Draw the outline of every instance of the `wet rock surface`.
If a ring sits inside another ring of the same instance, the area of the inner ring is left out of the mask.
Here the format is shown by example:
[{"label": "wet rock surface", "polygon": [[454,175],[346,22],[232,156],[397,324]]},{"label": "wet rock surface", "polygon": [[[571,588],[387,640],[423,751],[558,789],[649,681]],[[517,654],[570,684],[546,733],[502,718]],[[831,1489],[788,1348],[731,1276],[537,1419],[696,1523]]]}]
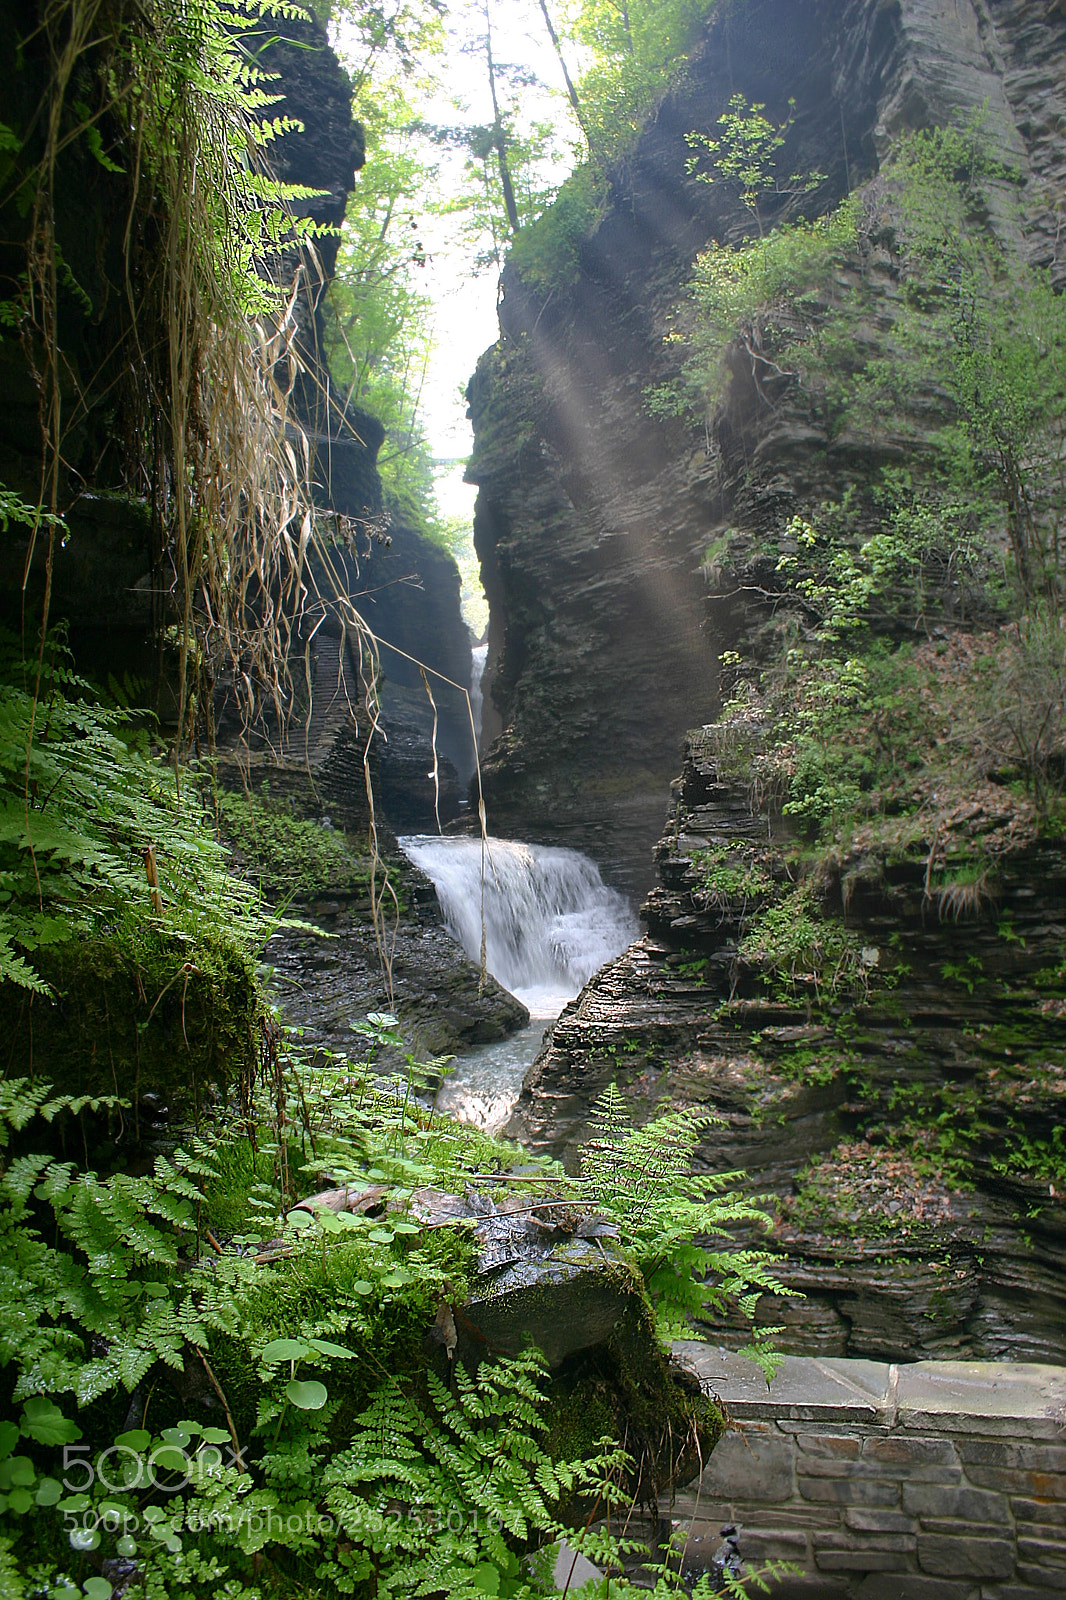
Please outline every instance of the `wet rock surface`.
[{"label": "wet rock surface", "polygon": [[311,902],[304,913],[330,936],[282,930],[267,945],[266,958],[272,969],[269,983],[279,1002],[286,1022],[301,1029],[304,1042],[348,1055],[359,1046],[350,1026],[373,1012],[395,1013],[411,1049],[421,1056],[455,1054],[503,1038],[529,1023],[527,1008],[469,960],[442,925],[432,885],[406,863],[393,863],[394,877],[416,896],[412,913],[385,918],[384,957],[369,920],[369,903],[344,904],[340,899]]},{"label": "wet rock surface", "polygon": [[432,1227],[467,1223],[475,1234],[478,1248],[478,1283],[473,1295],[454,1311],[454,1339],[465,1349],[487,1345],[493,1354],[516,1355],[534,1343],[554,1370],[572,1355],[608,1343],[621,1321],[632,1319],[634,1306],[643,1304],[643,1284],[616,1247],[617,1228],[567,1203],[524,1192],[508,1194],[501,1201],[470,1189],[464,1197],[428,1190],[415,1191],[410,1202],[411,1215]]},{"label": "wet rock surface", "polygon": [[852,900],[846,919],[864,949],[891,951],[892,978],[837,997],[774,992],[737,955],[738,938],[755,908],[743,901],[709,903],[693,851],[716,840],[768,838],[769,818],[751,813],[745,785],[722,777],[701,733],[692,737],[659,857],[661,882],[644,909],[652,931],[601,972],[562,1015],[529,1074],[507,1132],[572,1161],[594,1098],[611,1080],[618,1081],[638,1121],[683,1104],[713,1115],[697,1156],[708,1173],[744,1168],[752,1192],[768,1194],[782,1281],[805,1299],[763,1298],[759,1318],[786,1328],[779,1341],[785,1351],[894,1359],[955,1355],[1045,1361],[1066,1360],[1066,1197],[1058,1157],[1066,1083],[1066,1023],[1061,1002],[1066,858],[1056,846],[1024,848],[1001,862],[996,903],[969,920],[940,922],[917,877],[903,872]]}]

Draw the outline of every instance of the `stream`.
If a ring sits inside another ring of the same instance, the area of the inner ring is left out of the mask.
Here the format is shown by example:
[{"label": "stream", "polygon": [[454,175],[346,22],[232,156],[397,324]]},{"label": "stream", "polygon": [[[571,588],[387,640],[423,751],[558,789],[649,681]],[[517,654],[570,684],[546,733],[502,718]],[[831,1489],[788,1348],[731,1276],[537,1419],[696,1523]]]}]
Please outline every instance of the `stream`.
[{"label": "stream", "polygon": [[434,882],[446,928],[474,961],[480,961],[482,933],[482,887],[484,883],[484,928],[486,969],[530,1010],[530,1026],[458,1059],[437,1096],[439,1109],[495,1133],[506,1123],[527,1072],[551,1023],[594,973],[640,935],[636,916],[624,896],[604,884],[593,861],[573,850],[491,838],[487,840],[419,835],[398,840],[406,856]]}]

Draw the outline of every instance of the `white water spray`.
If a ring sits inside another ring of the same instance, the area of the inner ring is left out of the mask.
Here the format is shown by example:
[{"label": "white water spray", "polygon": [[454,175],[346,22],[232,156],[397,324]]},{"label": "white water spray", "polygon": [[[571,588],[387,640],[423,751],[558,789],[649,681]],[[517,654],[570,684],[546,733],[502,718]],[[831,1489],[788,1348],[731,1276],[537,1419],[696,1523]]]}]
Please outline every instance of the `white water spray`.
[{"label": "white water spray", "polygon": [[[576,851],[489,838],[484,851],[484,912],[487,970],[526,1005],[534,1017],[552,1019],[594,973],[638,937],[639,928],[629,904],[620,893],[605,886],[594,863]],[[447,928],[475,962],[480,960],[483,852],[481,839],[410,836],[398,841],[407,856],[433,880]]]},{"label": "white water spray", "polygon": [[471,710],[474,727],[474,746],[480,751],[483,715],[483,676],[487,660],[488,646],[487,642],[474,647],[472,654],[471,686],[470,691]]}]

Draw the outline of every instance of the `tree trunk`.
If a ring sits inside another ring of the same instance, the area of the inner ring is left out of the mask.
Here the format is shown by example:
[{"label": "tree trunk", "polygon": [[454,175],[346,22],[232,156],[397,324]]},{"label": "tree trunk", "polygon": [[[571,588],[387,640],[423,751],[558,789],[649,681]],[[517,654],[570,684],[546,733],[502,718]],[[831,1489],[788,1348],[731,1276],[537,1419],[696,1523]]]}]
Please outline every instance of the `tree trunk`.
[{"label": "tree trunk", "polygon": [[507,134],[501,116],[496,87],[496,72],[492,49],[491,21],[489,0],[484,0],[486,58],[494,117],[493,131],[504,203],[507,219],[513,234],[520,232],[520,225],[507,153]]}]

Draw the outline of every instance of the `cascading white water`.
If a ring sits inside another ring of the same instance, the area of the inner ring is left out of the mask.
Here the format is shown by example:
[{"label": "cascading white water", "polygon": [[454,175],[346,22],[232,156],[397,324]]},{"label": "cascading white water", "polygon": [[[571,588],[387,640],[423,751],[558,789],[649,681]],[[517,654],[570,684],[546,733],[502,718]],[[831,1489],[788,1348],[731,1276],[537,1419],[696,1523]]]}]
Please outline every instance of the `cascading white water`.
[{"label": "cascading white water", "polygon": [[475,646],[472,652],[472,662],[470,696],[472,717],[474,725],[474,740],[476,749],[480,749],[482,727],[483,699],[482,681],[488,655],[488,642]]},{"label": "cascading white water", "polygon": [[[484,915],[487,970],[530,1009],[531,1026],[459,1060],[437,1095],[437,1107],[495,1134],[504,1126],[516,1101],[525,1073],[537,1053],[547,1025],[601,966],[620,953],[640,933],[636,919],[625,897],[604,885],[593,862],[576,851],[489,838],[484,848]],[[481,959],[483,846],[480,839],[412,836],[398,840],[406,855],[433,880],[447,928],[475,962]]]},{"label": "cascading white water", "polygon": [[482,878],[484,862],[484,913],[487,969],[538,1018],[554,1018],[590,977],[638,936],[639,929],[629,904],[620,893],[604,885],[595,863],[576,851],[490,838],[483,851],[481,839],[410,836],[398,841],[407,856],[430,877],[436,888],[446,926],[474,961],[480,960],[482,925]]}]

